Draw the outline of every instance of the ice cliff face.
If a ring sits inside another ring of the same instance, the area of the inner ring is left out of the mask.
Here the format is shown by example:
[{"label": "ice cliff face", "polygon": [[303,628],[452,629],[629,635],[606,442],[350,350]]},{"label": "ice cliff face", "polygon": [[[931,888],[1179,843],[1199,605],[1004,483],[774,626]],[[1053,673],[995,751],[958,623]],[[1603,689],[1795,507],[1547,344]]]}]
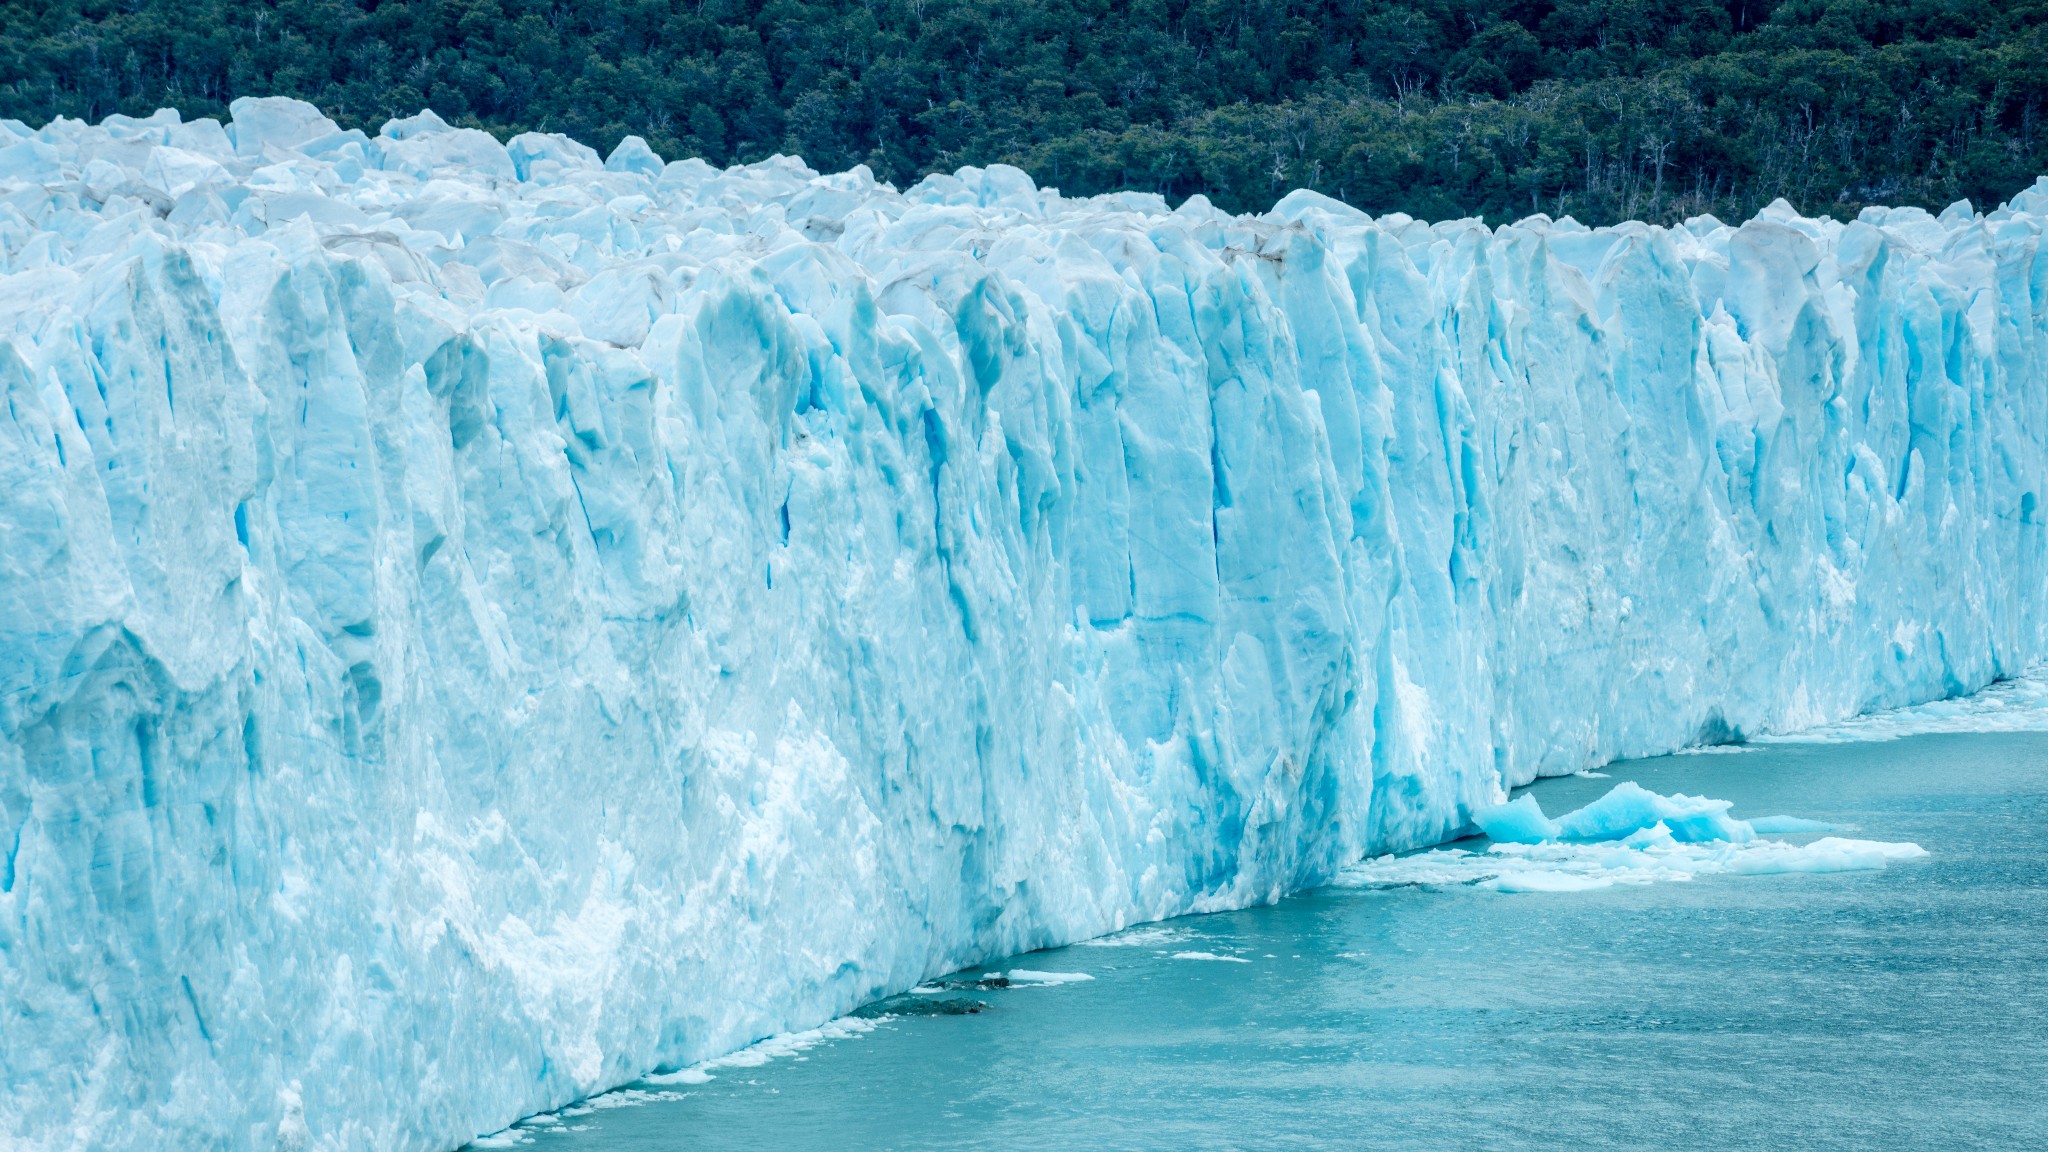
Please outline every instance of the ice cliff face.
[{"label": "ice cliff face", "polygon": [[1377,221],[1309,192],[1251,219],[1135,194],[1070,202],[1003,167],[932,177],[906,193],[781,159],[721,172],[626,143],[606,161],[561,136],[498,142],[423,114],[365,139],[290,101],[240,101],[231,126],[159,117],[0,131],[0,1129],[27,1148],[441,1148],[617,1082],[825,1018],[958,965],[1183,911],[1264,901],[1376,850],[1432,842],[1532,776],[1970,690],[2045,653],[2041,492],[2048,487],[2048,181],[1993,214],[1873,211],[1848,226],[1770,210],[1741,227]]}]

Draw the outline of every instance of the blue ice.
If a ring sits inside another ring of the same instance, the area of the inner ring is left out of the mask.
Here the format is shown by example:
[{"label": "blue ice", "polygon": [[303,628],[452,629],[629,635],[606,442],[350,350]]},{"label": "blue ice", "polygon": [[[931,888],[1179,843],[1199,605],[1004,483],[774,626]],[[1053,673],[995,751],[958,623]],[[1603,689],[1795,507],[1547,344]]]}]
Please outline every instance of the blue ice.
[{"label": "blue ice", "polygon": [[[1444,841],[1531,780],[1697,744],[1766,737],[1977,689],[2048,655],[2048,404],[2048,181],[1987,212],[1871,208],[1849,223],[1769,207],[1747,222],[1593,228],[1540,215],[1505,225],[1370,215],[1305,190],[1252,217],[1135,193],[1070,199],[1003,165],[934,175],[905,190],[783,156],[724,170],[625,141],[608,159],[559,134],[497,139],[422,112],[363,134],[289,99],[247,99],[226,125],[177,114],[0,126],[0,1020],[0,1128],[32,1149],[443,1147],[658,1070],[692,1068],[960,967],[1178,914],[1265,902],[1374,856]],[[1654,816],[1677,846],[1571,845],[1671,861],[1713,848],[1723,815],[1674,798],[1585,817],[1597,834]]]}]

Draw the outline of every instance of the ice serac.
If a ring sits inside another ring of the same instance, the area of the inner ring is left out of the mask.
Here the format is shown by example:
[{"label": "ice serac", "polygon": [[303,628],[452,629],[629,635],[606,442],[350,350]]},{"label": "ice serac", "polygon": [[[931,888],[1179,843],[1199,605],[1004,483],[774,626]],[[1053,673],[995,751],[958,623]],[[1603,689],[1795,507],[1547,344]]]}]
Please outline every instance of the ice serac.
[{"label": "ice serac", "polygon": [[231,125],[155,117],[0,127],[0,1125],[26,1148],[441,1149],[601,1088],[820,1021],[954,967],[1180,912],[1262,902],[1376,852],[1440,840],[1531,777],[1969,691],[2043,656],[2048,422],[2048,181],[1994,212],[1873,210],[1847,225],[1772,208],[1739,227],[1377,220],[1306,191],[1253,218],[1133,193],[1071,201],[1002,166],[932,177],[905,192],[782,158],[722,171],[625,143],[608,160],[561,136],[496,140],[424,113],[366,137],[291,101],[238,101]]}]

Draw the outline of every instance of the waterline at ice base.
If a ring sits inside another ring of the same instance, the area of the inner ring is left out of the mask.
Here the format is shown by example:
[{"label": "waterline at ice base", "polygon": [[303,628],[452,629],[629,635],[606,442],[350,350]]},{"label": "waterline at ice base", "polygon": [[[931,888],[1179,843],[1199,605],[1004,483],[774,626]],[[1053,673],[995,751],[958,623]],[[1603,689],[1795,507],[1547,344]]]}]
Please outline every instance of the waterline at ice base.
[{"label": "waterline at ice base", "polygon": [[625,143],[606,160],[560,135],[496,140],[423,113],[366,138],[291,100],[240,100],[230,125],[158,116],[0,130],[0,1129],[30,1149],[443,1149],[651,1072],[681,1069],[977,963],[1177,914],[1265,903],[1377,855],[1447,840],[1531,779],[1974,691],[2048,656],[2042,492],[2048,489],[2048,179],[1994,211],[1871,210],[1849,224],[1769,209],[1747,223],[1593,229],[1540,217],[1501,227],[1368,216],[1306,191],[1253,218],[1131,193],[1071,201],[1002,166],[931,177],[904,192],[785,158],[722,171]]}]

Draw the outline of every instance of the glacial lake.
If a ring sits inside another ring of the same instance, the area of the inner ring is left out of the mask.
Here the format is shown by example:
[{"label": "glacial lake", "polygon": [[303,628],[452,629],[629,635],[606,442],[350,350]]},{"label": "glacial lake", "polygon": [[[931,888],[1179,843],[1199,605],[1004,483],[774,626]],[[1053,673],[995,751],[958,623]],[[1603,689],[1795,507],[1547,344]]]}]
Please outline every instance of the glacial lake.
[{"label": "glacial lake", "polygon": [[1917,842],[1932,854],[1873,872],[1728,877],[1581,892],[1505,894],[1470,887],[1316,890],[1255,910],[1183,918],[1099,942],[1011,958],[984,970],[1088,974],[1089,981],[946,992],[990,1005],[979,1014],[901,1016],[753,1067],[723,1067],[706,1083],[623,1092],[506,1133],[504,1139],[562,1152],[878,1149],[1907,1149],[2048,1149],[2048,733],[1918,735],[1884,742],[1786,745],[1613,764],[1608,779],[1562,778],[1531,789],[1553,814],[1593,800],[1617,782],[1734,800],[1737,817],[1781,813],[1827,821],[1869,840]]}]

